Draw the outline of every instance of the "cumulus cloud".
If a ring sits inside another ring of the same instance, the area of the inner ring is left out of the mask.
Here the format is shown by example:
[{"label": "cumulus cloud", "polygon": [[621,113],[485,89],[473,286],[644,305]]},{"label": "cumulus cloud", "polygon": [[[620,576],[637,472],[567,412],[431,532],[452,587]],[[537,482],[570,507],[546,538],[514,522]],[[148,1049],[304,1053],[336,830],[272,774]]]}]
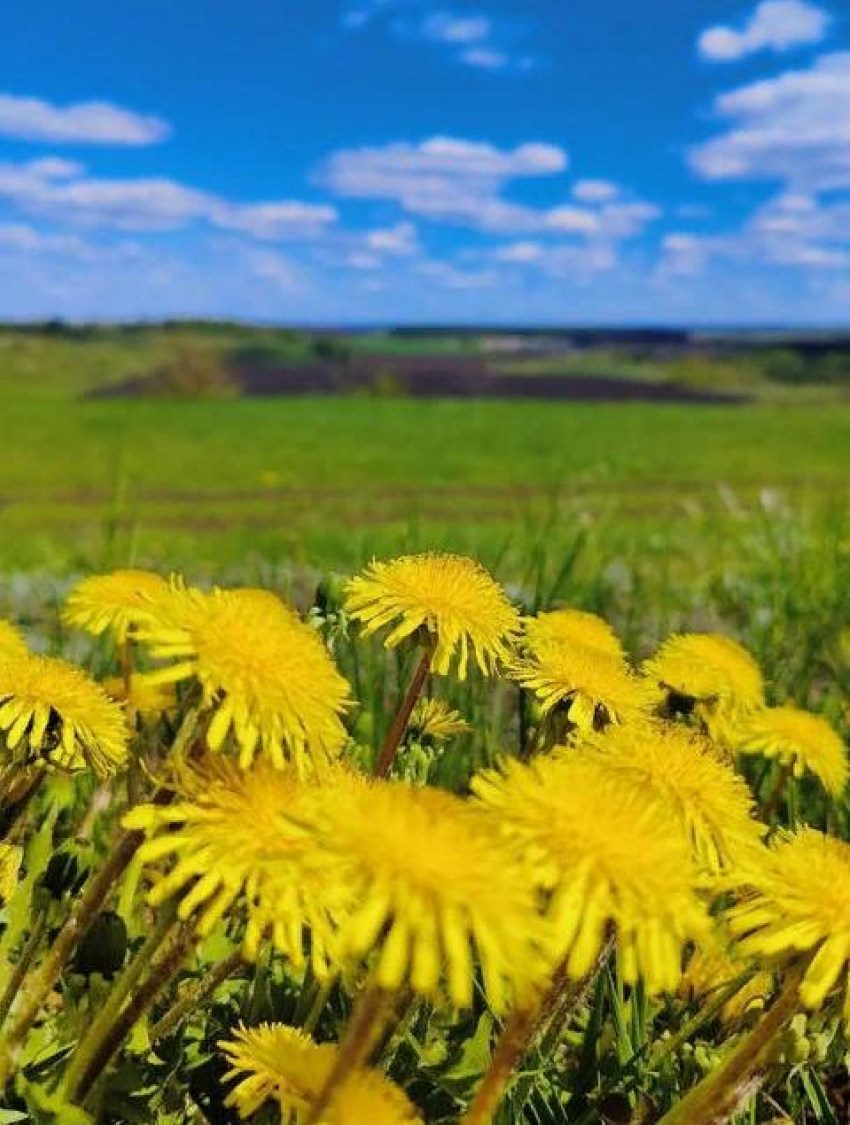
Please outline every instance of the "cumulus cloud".
[{"label": "cumulus cloud", "polygon": [[567,169],[567,153],[556,146],[535,141],[504,150],[486,143],[437,137],[418,144],[398,143],[376,148],[345,149],[334,154],[318,172],[319,181],[339,197],[392,201],[409,214],[434,222],[464,226],[492,234],[516,236],[542,235],[591,239],[610,243],[634,236],[660,215],[657,207],[648,202],[620,197],[619,190],[602,181],[592,181],[596,203],[563,202],[543,209],[507,198],[508,189],[522,179],[555,176]]},{"label": "cumulus cloud", "polygon": [[680,231],[666,235],[662,243],[662,273],[683,276],[693,276],[702,272],[711,260],[723,259],[746,265],[797,268],[809,274],[843,269],[850,266],[850,199],[837,199],[826,202],[811,195],[790,191],[781,193],[756,209],[740,229],[709,235]]},{"label": "cumulus cloud", "polygon": [[732,123],[728,130],[691,150],[690,161],[695,171],[707,179],[778,179],[825,189],[850,186],[850,51],[825,54],[806,69],[790,70],[775,77],[742,86],[718,98],[714,109]]},{"label": "cumulus cloud", "polygon": [[615,247],[604,241],[581,244],[569,243],[544,243],[537,241],[519,241],[496,248],[493,255],[496,261],[509,265],[529,268],[548,276],[561,279],[569,278],[575,281],[586,281],[594,275],[610,271],[618,265],[618,259]]},{"label": "cumulus cloud", "polygon": [[459,222],[489,230],[511,229],[524,222],[529,209],[501,198],[501,192],[510,181],[528,177],[549,176],[565,170],[568,155],[558,146],[536,142],[502,150],[490,144],[437,136],[419,144],[397,143],[384,146],[342,150],[332,155],[318,173],[320,182],[340,197],[394,201],[410,213],[435,220]]},{"label": "cumulus cloud", "polygon": [[247,204],[231,201],[166,178],[109,179],[88,176],[80,165],[52,158],[28,162],[0,164],[0,198],[27,212],[42,214],[66,223],[144,231],[169,231],[194,223],[205,223],[217,228],[243,233],[259,240],[273,241],[293,237],[308,237],[333,225],[337,219],[336,209],[330,205],[287,201]]},{"label": "cumulus cloud", "polygon": [[441,8],[428,12],[427,0],[356,0],[343,11],[343,26],[350,31],[362,31],[377,23],[398,39],[433,44],[445,50],[456,62],[483,71],[526,71],[535,65],[535,58],[527,52],[515,52],[513,48],[524,29],[517,22],[507,24],[479,11],[470,9]]},{"label": "cumulus cloud", "polygon": [[502,51],[492,47],[480,46],[467,49],[460,54],[461,61],[472,67],[485,70],[500,70],[511,66],[511,58]]},{"label": "cumulus cloud", "polygon": [[0,94],[0,135],[17,140],[63,144],[113,145],[130,146],[150,145],[166,139],[171,132],[169,124],[158,117],[142,115],[107,102],[92,101],[63,106],[59,106],[37,98]]},{"label": "cumulus cloud", "polygon": [[794,47],[819,43],[825,35],[830,19],[822,9],[802,0],[762,0],[745,25],[738,29],[722,25],[706,29],[697,41],[701,56],[713,61],[733,61],[763,50],[785,52]]},{"label": "cumulus cloud", "polygon": [[572,186],[572,194],[574,198],[582,202],[591,203],[607,202],[613,200],[619,193],[619,187],[610,181],[599,179],[581,179]]},{"label": "cumulus cloud", "polygon": [[425,18],[421,25],[422,34],[427,38],[444,43],[466,45],[487,40],[492,33],[492,23],[488,17],[481,15],[467,15],[446,11],[437,11]]}]

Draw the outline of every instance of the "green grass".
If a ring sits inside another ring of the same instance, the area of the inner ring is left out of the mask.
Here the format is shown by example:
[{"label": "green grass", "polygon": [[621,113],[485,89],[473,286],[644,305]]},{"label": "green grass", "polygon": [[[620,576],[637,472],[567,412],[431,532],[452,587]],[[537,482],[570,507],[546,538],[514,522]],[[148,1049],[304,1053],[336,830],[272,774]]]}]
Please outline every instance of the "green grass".
[{"label": "green grass", "polygon": [[[703,567],[723,553],[724,526],[734,524],[740,510],[761,506],[766,488],[800,511],[846,503],[850,405],[755,404],[743,407],[596,405],[524,401],[425,401],[356,397],[218,401],[89,399],[85,392],[148,370],[193,332],[160,329],[101,333],[84,341],[0,332],[0,398],[4,436],[0,470],[0,562],[5,568],[43,566],[59,571],[131,558],[163,567],[192,564],[210,570],[251,558],[278,560],[291,557],[322,567],[350,567],[370,556],[409,546],[440,546],[473,551],[487,558],[520,556],[519,543],[542,537],[553,552],[565,552],[580,528],[592,530],[611,558],[628,555],[636,543],[649,555],[664,552],[679,569]],[[228,344],[257,337],[231,328],[223,335]],[[279,346],[303,347],[299,336],[277,336]]]}]

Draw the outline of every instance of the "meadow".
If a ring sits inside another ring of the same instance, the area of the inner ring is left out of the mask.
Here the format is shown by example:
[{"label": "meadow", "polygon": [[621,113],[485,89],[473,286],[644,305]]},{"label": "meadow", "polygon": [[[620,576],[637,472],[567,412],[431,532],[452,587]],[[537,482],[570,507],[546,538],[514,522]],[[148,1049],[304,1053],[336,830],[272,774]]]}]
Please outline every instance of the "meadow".
[{"label": "meadow", "polygon": [[[734,406],[416,400],[393,393],[258,399],[208,393],[155,398],[93,396],[168,359],[173,331],[84,335],[0,333],[0,391],[5,433],[0,469],[0,727],[3,842],[0,853],[0,1122],[237,1125],[412,1125],[630,1125],[840,1125],[850,1114],[846,987],[850,917],[835,889],[850,880],[850,810],[845,788],[850,664],[850,541],[847,536],[850,409],[839,387],[804,388]],[[461,552],[485,565],[428,559],[369,566],[420,551]]]}]

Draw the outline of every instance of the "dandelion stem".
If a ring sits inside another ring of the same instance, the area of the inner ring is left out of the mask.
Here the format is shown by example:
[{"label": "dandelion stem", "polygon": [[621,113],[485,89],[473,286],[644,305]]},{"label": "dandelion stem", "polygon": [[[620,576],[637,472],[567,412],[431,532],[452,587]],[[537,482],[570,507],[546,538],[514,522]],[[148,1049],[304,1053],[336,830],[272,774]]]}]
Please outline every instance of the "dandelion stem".
[{"label": "dandelion stem", "polygon": [[149,1033],[149,1039],[152,1046],[170,1034],[188,1014],[196,1009],[215,992],[219,985],[234,975],[244,962],[244,956],[241,948],[237,948],[216,965],[193,987],[188,989],[153,1026]]},{"label": "dandelion stem", "polygon": [[47,926],[48,911],[42,907],[37,914],[34,921],[28,938],[22,949],[2,997],[0,1001],[0,1027],[4,1023],[37,951]]},{"label": "dandelion stem", "polygon": [[380,779],[388,776],[415,705],[424,687],[430,668],[433,655],[433,644],[429,643],[421,655],[398,711],[386,735],[378,756],[373,774]]},{"label": "dandelion stem", "polygon": [[322,1090],[311,1108],[306,1120],[306,1125],[318,1125],[347,1077],[367,1060],[384,1029],[390,1012],[391,995],[377,984],[369,984],[360,997],[349,1020],[345,1033],[340,1043],[335,1063]]},{"label": "dandelion stem", "polygon": [[463,1125],[488,1125],[504,1096],[512,1075],[532,1048],[539,1034],[551,1022],[551,1047],[557,1040],[557,1036],[597,976],[611,951],[614,939],[609,939],[604,945],[589,973],[579,982],[572,982],[567,975],[566,961],[562,961],[553,974],[548,988],[541,994],[537,1005],[518,1007],[509,1018],[496,1044],[490,1065],[474,1098],[462,1120]]},{"label": "dandelion stem", "polygon": [[778,1034],[799,1008],[799,986],[802,975],[802,968],[789,975],[778,998],[755,1027],[736,1045],[717,1069],[711,1072],[662,1118],[658,1125],[724,1125],[759,1089],[774,1050]]},{"label": "dandelion stem", "polygon": [[338,981],[338,973],[332,972],[318,990],[310,1008],[303,1023],[303,1030],[308,1034],[313,1034],[324,1009]]},{"label": "dandelion stem", "polygon": [[149,975],[116,1018],[108,1033],[98,1045],[85,1070],[81,1073],[75,1093],[78,1105],[86,1102],[95,1084],[126,1040],[133,1028],[172,979],[184,961],[195,940],[194,924],[189,921],[171,929],[172,939],[164,954],[153,966]]},{"label": "dandelion stem", "polygon": [[77,1099],[81,1079],[103,1043],[108,1037],[128,997],[152,962],[158,951],[175,926],[176,906],[170,903],[145,941],[114,983],[104,1004],[77,1045],[64,1078],[64,1084],[67,1100],[72,1103]]},{"label": "dandelion stem", "polygon": [[762,818],[767,823],[778,809],[785,794],[788,782],[792,774],[792,768],[786,764],[781,767],[777,773],[773,786],[763,805]]},{"label": "dandelion stem", "polygon": [[119,840],[103,867],[91,877],[82,896],[77,902],[37,971],[26,978],[17,1015],[4,1035],[0,1039],[0,1086],[4,1085],[15,1071],[24,1041],[45,1000],[54,986],[77,945],[131,860],[143,840],[143,832],[126,832]]}]

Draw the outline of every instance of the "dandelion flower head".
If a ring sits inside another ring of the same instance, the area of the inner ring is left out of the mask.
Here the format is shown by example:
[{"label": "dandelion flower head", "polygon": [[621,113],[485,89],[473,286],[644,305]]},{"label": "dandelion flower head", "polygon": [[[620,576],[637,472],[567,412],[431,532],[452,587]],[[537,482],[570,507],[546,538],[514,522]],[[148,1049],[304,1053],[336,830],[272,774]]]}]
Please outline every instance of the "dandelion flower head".
[{"label": "dandelion flower head", "polygon": [[[224,1080],[240,1080],[227,1098],[227,1104],[235,1106],[242,1118],[249,1118],[268,1100],[276,1101],[285,1121],[293,1114],[300,1120],[304,1119],[317,1100],[331,1074],[339,1053],[336,1044],[317,1044],[300,1029],[278,1024],[263,1024],[257,1027],[238,1029],[231,1040],[219,1043],[231,1067]],[[336,1092],[333,1103],[323,1117],[323,1125],[414,1125],[422,1122],[419,1114],[401,1090],[377,1071],[360,1067],[347,1075]]]},{"label": "dandelion flower head", "polygon": [[533,652],[552,643],[570,646],[578,644],[586,648],[597,649],[607,653],[612,657],[624,659],[623,645],[607,621],[595,614],[572,608],[565,608],[541,613],[525,620],[525,643]]},{"label": "dandelion flower head", "polygon": [[722,759],[709,741],[686,728],[669,723],[648,723],[611,727],[602,734],[589,738],[586,745],[601,756],[605,767],[623,774],[638,786],[646,786],[668,805],[682,825],[700,867],[712,874],[718,873],[748,850],[758,846],[765,829],[755,818],[755,803],[747,783]]},{"label": "dandelion flower head", "polygon": [[[321,957],[327,944],[328,924],[325,909],[312,898],[312,840],[294,825],[304,801],[307,784],[292,765],[281,769],[260,761],[247,771],[228,758],[218,757],[193,764],[176,764],[170,784],[177,796],[169,805],[148,804],[135,807],[124,818],[125,827],[144,831],[147,837],[139,851],[140,861],[149,866],[171,861],[170,870],[155,877],[148,899],[154,906],[176,895],[181,897],[178,914],[183,919],[196,915],[198,932],[207,934],[238,898],[244,895],[248,908],[248,924],[245,941],[248,956],[254,956],[267,925],[272,931],[273,942],[295,963],[303,963],[304,932],[311,930],[315,968],[325,971]],[[336,787],[344,785],[347,774],[327,767],[323,783],[310,781],[310,794],[316,799],[334,801]],[[330,890],[324,889],[322,903],[330,901]]]},{"label": "dandelion flower head", "polygon": [[26,643],[20,632],[12,623],[0,618],[0,660],[24,656],[28,652]]},{"label": "dandelion flower head", "polygon": [[41,760],[61,768],[71,770],[92,767],[100,777],[106,777],[122,766],[127,756],[128,732],[122,708],[107,696],[103,688],[77,667],[63,660],[39,655],[27,655],[0,664],[0,731],[10,754],[22,762]]},{"label": "dandelion flower head", "polygon": [[844,991],[844,1021],[850,1027],[850,989],[847,982],[850,963],[850,896],[845,892],[850,883],[850,845],[806,826],[795,833],[783,833],[756,859],[743,867],[736,879],[741,901],[728,912],[729,931],[738,938],[741,955],[783,961],[804,953],[813,955],[800,986],[800,997],[806,1008],[819,1009],[839,980]]},{"label": "dandelion flower head", "polygon": [[728,637],[718,634],[689,633],[673,635],[662,644],[656,654],[644,663],[643,672],[665,694],[673,693],[686,699],[719,704],[725,708],[749,708],[763,705],[763,678],[757,663],[741,645]]},{"label": "dandelion flower head", "polygon": [[101,682],[108,696],[115,701],[129,706],[134,711],[144,715],[166,714],[177,709],[177,697],[175,685],[151,683],[143,673],[133,672],[127,681],[122,677],[109,677]]},{"label": "dandelion flower head", "polygon": [[795,776],[801,778],[807,769],[818,777],[828,792],[834,796],[840,795],[847,782],[848,772],[847,749],[840,737],[828,722],[820,716],[792,706],[787,705],[762,709],[746,716],[739,726],[734,746],[739,753],[764,755],[792,768]]},{"label": "dandelion flower head", "polygon": [[471,728],[458,712],[450,707],[445,701],[437,698],[421,698],[414,707],[408,727],[408,735],[418,740],[428,740],[434,742],[443,742],[453,737],[470,732]]},{"label": "dandelion flower head", "polygon": [[557,707],[565,707],[570,721],[581,730],[601,729],[607,725],[637,718],[644,712],[647,702],[646,686],[630,670],[623,659],[598,648],[575,643],[571,645],[549,642],[509,662],[510,676],[537,696],[543,715],[547,714]]},{"label": "dandelion flower head", "polygon": [[431,667],[439,674],[446,675],[456,657],[458,678],[465,679],[470,651],[483,674],[492,674],[499,663],[508,657],[510,647],[520,630],[520,617],[501,588],[481,565],[469,558],[448,554],[421,554],[401,557],[389,562],[372,562],[361,575],[352,579],[346,586],[345,607],[351,617],[361,622],[368,635],[390,624],[394,626],[385,641],[386,647],[393,647],[422,628],[429,633],[435,645]]},{"label": "dandelion flower head", "polygon": [[642,786],[632,784],[603,764],[577,754],[537,759],[530,767],[510,760],[500,772],[488,771],[473,778],[473,790],[507,836],[524,850],[538,885],[549,897],[547,913],[552,925],[553,960],[565,959],[570,977],[584,979],[605,945],[609,929],[615,929],[624,978],[629,983],[641,977],[651,993],[674,988],[680,978],[682,945],[706,932],[708,919],[696,893],[696,873],[685,837],[669,809]]},{"label": "dandelion flower head", "polygon": [[438,999],[445,994],[461,1009],[471,1005],[475,972],[473,951],[477,949],[488,1003],[498,1012],[533,984],[541,964],[541,926],[535,894],[523,863],[499,835],[491,819],[467,801],[442,790],[412,787],[403,782],[373,782],[354,788],[334,802],[315,800],[316,813],[307,818],[327,879],[348,895],[349,908],[340,923],[337,946],[342,963],[354,964],[375,954],[377,982],[391,992],[406,985],[427,998]]},{"label": "dandelion flower head", "polygon": [[208,594],[174,584],[156,620],[138,631],[155,658],[173,661],[147,676],[150,683],[171,683],[196,676],[201,687],[204,705],[214,712],[207,733],[207,743],[213,751],[221,748],[232,731],[242,766],[249,766],[258,750],[280,767],[290,757],[302,764],[309,760],[337,756],[347,736],[340,717],[349,705],[349,687],[336,668],[318,634],[273,595],[261,599],[253,592],[217,589]]},{"label": "dandelion flower head", "polygon": [[726,993],[730,993],[720,1009],[720,1018],[725,1024],[737,1021],[752,1012],[762,1009],[774,990],[772,975],[764,971],[755,971],[751,962],[738,956],[738,951],[730,948],[717,933],[713,933],[696,947],[687,963],[679,991],[684,999],[707,1006]]},{"label": "dandelion flower head", "polygon": [[86,631],[96,636],[112,631],[119,642],[123,642],[131,630],[150,621],[155,615],[158,602],[168,594],[169,584],[157,574],[139,569],[120,569],[107,574],[90,576],[79,582],[71,591],[67,599],[62,616],[66,624]]}]

